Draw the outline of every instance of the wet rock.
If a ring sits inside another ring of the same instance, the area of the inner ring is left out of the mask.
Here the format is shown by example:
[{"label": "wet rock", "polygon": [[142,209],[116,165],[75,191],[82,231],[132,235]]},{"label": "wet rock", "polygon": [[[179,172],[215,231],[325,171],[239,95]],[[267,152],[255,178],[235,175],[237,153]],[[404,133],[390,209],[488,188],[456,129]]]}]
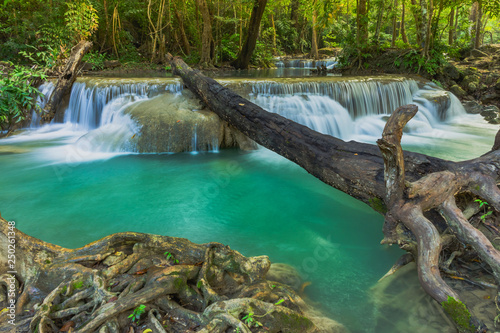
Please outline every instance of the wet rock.
[{"label": "wet rock", "polygon": [[255,143],[220,119],[215,113],[203,109],[198,100],[193,97],[191,93],[185,90],[181,95],[165,94],[146,101],[133,104],[125,112],[141,126],[140,132],[135,139],[136,148],[138,152],[144,153],[155,152],[170,152],[175,153],[189,151],[209,151],[221,148],[228,148],[255,149]]},{"label": "wet rock", "polygon": [[489,105],[489,106],[484,107],[480,114],[484,117],[487,122],[494,124],[499,124],[500,122],[500,110],[497,106],[493,105]]},{"label": "wet rock", "polygon": [[443,71],[449,78],[453,80],[457,80],[460,78],[460,74],[458,70],[455,66],[451,64],[447,64],[443,69]]},{"label": "wet rock", "polygon": [[435,109],[438,110],[438,115],[441,120],[445,120],[446,118],[446,111],[449,109],[451,102],[450,98],[447,92],[443,91],[431,91],[422,95],[423,99],[424,98],[434,105]]},{"label": "wet rock", "polygon": [[92,70],[94,65],[93,64],[88,62],[84,62],[82,68],[83,71],[90,71]]},{"label": "wet rock", "polygon": [[478,114],[481,112],[482,108],[482,107],[478,102],[474,101],[468,101],[463,104],[463,106],[467,113],[472,114]]},{"label": "wet rock", "polygon": [[457,85],[454,85],[450,87],[450,91],[456,96],[460,98],[461,97],[465,97],[467,94],[461,87]]},{"label": "wet rock", "polygon": [[490,94],[485,94],[485,95],[481,97],[481,102],[484,104],[489,104],[497,100],[500,100],[500,94],[496,93],[488,93]]},{"label": "wet rock", "polygon": [[488,54],[484,52],[477,49],[473,49],[472,51],[471,49],[471,56],[473,56],[479,58],[487,57],[488,55]]},{"label": "wet rock", "polygon": [[121,63],[117,60],[112,60],[110,61],[104,61],[104,63],[103,64],[105,69],[110,69],[118,67],[122,66],[121,65]]},{"label": "wet rock", "polygon": [[267,273],[266,278],[267,280],[282,283],[291,287],[297,292],[300,291],[303,284],[303,281],[300,276],[298,271],[293,267],[289,265],[281,263],[273,263]]}]

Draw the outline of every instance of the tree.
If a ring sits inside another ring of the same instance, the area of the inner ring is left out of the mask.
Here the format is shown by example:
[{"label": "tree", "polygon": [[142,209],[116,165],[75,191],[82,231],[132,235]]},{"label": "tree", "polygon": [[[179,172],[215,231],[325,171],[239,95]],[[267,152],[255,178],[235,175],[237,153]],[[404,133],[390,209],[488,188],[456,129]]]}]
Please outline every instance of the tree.
[{"label": "tree", "polygon": [[213,39],[212,30],[212,19],[208,7],[207,0],[196,0],[197,7],[200,12],[202,16],[202,26],[201,43],[200,62],[199,62],[202,67],[213,67],[213,60],[211,55],[211,51],[214,43]]},{"label": "tree", "polygon": [[266,7],[267,0],[254,0],[254,4],[247,31],[245,41],[241,50],[237,58],[231,65],[237,69],[247,69],[249,65],[250,61],[256,45],[257,39],[259,35],[260,23]]}]

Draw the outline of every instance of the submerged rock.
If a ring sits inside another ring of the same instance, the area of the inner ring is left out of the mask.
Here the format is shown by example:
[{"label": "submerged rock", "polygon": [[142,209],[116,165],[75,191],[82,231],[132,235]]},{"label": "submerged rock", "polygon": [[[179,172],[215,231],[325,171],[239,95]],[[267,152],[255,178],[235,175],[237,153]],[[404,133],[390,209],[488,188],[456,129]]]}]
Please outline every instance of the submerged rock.
[{"label": "submerged rock", "polygon": [[141,153],[164,152],[208,151],[224,148],[256,149],[254,142],[219,118],[215,113],[203,109],[199,102],[187,90],[179,94],[164,94],[149,100],[133,104],[125,112],[141,126],[136,143],[137,151]]}]

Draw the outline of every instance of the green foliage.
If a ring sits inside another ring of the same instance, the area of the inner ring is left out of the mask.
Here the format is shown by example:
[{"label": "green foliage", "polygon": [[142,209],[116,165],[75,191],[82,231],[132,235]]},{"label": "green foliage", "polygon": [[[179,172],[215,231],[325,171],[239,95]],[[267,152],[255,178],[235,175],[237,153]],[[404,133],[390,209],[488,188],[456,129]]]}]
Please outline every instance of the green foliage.
[{"label": "green foliage", "polygon": [[64,14],[67,28],[73,33],[73,37],[76,42],[83,40],[88,40],[89,38],[98,27],[98,21],[97,10],[90,3],[85,1],[82,1],[77,3],[69,2],[67,3],[68,9]]},{"label": "green foliage", "polygon": [[83,286],[83,281],[78,281],[74,282],[72,286],[74,290],[75,289],[81,289]]},{"label": "green foliage", "polygon": [[444,310],[453,320],[459,328],[461,332],[476,332],[476,328],[471,322],[471,315],[469,311],[466,307],[461,301],[454,298],[449,295],[447,301],[441,303]]},{"label": "green foliage", "polygon": [[2,130],[8,130],[15,124],[25,119],[30,110],[42,111],[37,103],[37,98],[42,96],[42,93],[32,85],[37,79],[44,80],[46,79],[44,72],[36,69],[30,69],[20,66],[16,66],[5,76],[0,76],[0,126]]},{"label": "green foliage", "polygon": [[488,206],[489,206],[488,202],[484,201],[480,199],[477,199],[474,201],[479,203],[479,208],[483,208],[483,213],[480,217],[480,220],[484,222],[485,222],[486,218],[492,214],[494,212],[487,207]]},{"label": "green foliage", "polygon": [[249,328],[256,327],[261,327],[263,326],[261,322],[257,321],[254,317],[254,313],[250,311],[249,313],[242,318],[242,320]]},{"label": "green foliage", "polygon": [[257,41],[255,49],[252,55],[251,62],[253,64],[262,67],[270,67],[273,65],[273,61],[274,57],[273,58],[272,50],[268,47],[262,42],[261,41]]},{"label": "green foliage", "polygon": [[93,52],[89,52],[83,57],[83,61],[92,64],[92,70],[100,70],[104,68],[104,61],[106,61],[106,55],[102,53],[99,53],[95,51],[91,51]]},{"label": "green foliage", "polygon": [[279,305],[284,302],[284,299],[281,299],[275,303],[275,305]]},{"label": "green foliage", "polygon": [[132,322],[139,321],[142,314],[144,314],[146,306],[141,304],[132,311],[134,312],[127,317],[130,318],[131,318]]},{"label": "green foliage", "polygon": [[173,254],[167,251],[167,252],[164,253],[165,256],[166,254],[166,258],[167,260],[171,260],[175,263],[173,264],[178,264],[179,262],[180,261],[176,259]]}]

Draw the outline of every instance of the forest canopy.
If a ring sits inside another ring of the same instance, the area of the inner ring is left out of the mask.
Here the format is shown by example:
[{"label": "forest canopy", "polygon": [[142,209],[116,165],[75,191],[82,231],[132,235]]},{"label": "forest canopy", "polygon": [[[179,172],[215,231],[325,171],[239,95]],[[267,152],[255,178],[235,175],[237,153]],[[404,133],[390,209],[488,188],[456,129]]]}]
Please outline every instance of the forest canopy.
[{"label": "forest canopy", "polygon": [[[169,0],[92,0],[78,1],[4,0],[0,5],[0,59],[19,63],[36,61],[46,66],[52,66],[61,58],[67,56],[72,46],[82,38],[93,41],[93,49],[85,58],[99,68],[106,59],[117,59],[123,62],[150,62],[163,63],[167,52],[184,57],[188,63],[195,64],[201,62],[209,66],[234,61],[243,47],[247,33],[257,23],[258,38],[251,56],[251,65],[269,66],[275,56],[309,53],[313,59],[319,57],[318,49],[343,48],[345,59],[352,59],[353,54],[363,58],[370,57],[369,50],[389,48],[414,49],[426,59],[443,55],[459,57],[461,50],[475,48],[484,43],[500,43],[500,0],[461,1],[449,0],[315,0],[311,1],[299,0],[193,0],[189,1]],[[251,22],[252,10],[259,7],[265,7],[260,22]]]}]

